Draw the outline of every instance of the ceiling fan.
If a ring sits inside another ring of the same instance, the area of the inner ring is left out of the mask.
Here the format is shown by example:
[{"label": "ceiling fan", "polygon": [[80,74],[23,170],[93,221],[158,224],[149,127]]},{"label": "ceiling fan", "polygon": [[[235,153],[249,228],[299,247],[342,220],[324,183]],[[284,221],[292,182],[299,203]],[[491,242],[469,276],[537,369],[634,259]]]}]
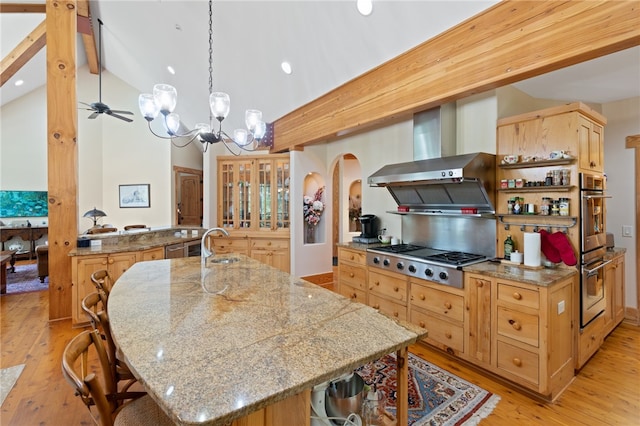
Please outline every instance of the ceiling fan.
[{"label": "ceiling fan", "polygon": [[102,37],[101,35],[103,22],[99,19],[97,19],[99,26],[99,39],[98,37],[99,51],[98,65],[99,71],[99,101],[90,104],[83,102],[80,103],[89,107],[84,109],[94,112],[87,117],[90,119],[95,119],[100,114],[106,114],[125,121],[128,122],[132,122],[133,120],[127,117],[122,116],[121,114],[133,115],[133,113],[129,111],[117,110],[113,110],[101,100],[102,84]]}]

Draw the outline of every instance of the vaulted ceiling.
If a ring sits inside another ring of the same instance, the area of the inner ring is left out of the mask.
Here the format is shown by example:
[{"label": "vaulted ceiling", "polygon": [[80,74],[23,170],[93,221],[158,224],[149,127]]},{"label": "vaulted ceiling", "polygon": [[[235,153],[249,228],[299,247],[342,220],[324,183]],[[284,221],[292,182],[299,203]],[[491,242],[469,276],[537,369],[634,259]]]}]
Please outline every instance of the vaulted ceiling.
[{"label": "vaulted ceiling", "polygon": [[[436,1],[373,0],[373,14],[366,17],[357,13],[355,0],[239,1],[224,0],[213,3],[213,88],[231,94],[232,110],[225,127],[229,129],[243,126],[243,110],[252,107],[263,110],[265,121],[272,121],[491,6],[496,1]],[[97,32],[97,17],[103,21],[103,67],[141,92],[150,92],[155,82],[166,82],[178,87],[178,109],[186,125],[208,120],[208,2],[204,0],[170,0],[148,1],[82,0],[78,2],[79,15],[89,12],[93,25],[79,18],[78,66],[89,62],[89,69],[96,70],[96,48],[90,30]],[[640,48],[636,47],[518,83],[517,87],[535,97],[600,103],[640,96]],[[32,33],[38,35],[38,25],[45,19],[42,13],[6,13],[7,3],[3,1],[0,16],[3,85],[0,89],[0,106],[44,84],[46,79],[44,47],[5,81],[5,64],[10,52]],[[127,105],[116,105],[122,109],[137,111],[137,98],[133,97]],[[292,75],[285,75],[279,65],[285,60],[292,64]],[[103,98],[108,104],[109,88],[103,87]],[[20,88],[13,85],[19,78],[25,82]],[[175,76],[166,71],[169,65],[175,69]]]}]

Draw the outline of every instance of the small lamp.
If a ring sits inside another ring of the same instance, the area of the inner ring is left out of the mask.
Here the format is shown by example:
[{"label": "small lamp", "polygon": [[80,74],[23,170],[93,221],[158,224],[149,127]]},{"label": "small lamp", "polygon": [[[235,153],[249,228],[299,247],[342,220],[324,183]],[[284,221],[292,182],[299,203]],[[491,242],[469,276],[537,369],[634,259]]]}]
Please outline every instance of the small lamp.
[{"label": "small lamp", "polygon": [[93,226],[96,227],[97,225],[97,220],[102,217],[107,217],[106,213],[102,211],[97,209],[94,206],[94,209],[90,210],[85,213],[84,213],[83,217],[91,218],[94,222]]}]

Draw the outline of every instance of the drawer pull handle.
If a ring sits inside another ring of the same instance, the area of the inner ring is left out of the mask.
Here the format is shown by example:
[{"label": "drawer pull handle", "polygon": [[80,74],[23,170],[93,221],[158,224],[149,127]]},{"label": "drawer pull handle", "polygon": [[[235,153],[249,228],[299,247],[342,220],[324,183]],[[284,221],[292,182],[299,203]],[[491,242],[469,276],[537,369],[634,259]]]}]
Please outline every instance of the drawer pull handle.
[{"label": "drawer pull handle", "polygon": [[357,300],[357,295],[358,294],[354,293],[351,295],[351,299],[355,300],[356,298]]},{"label": "drawer pull handle", "polygon": [[522,361],[518,358],[513,358],[513,364],[518,367],[520,367],[522,365]]},{"label": "drawer pull handle", "polygon": [[450,332],[446,332],[445,335],[445,336],[447,339],[451,339],[452,338],[452,334]]},{"label": "drawer pull handle", "polygon": [[356,275],[352,272],[348,274],[350,275],[349,276],[352,278]]},{"label": "drawer pull handle", "polygon": [[394,292],[398,292],[399,290],[400,289],[396,286],[395,288],[394,286]]},{"label": "drawer pull handle", "polygon": [[420,320],[419,325],[421,328],[425,328],[425,324],[422,320],[421,322]]},{"label": "drawer pull handle", "polygon": [[379,304],[375,304],[374,306],[373,304],[374,309],[379,309],[380,308]]},{"label": "drawer pull handle", "polygon": [[355,256],[351,255],[350,258],[350,260],[353,260],[351,261],[355,260]]},{"label": "drawer pull handle", "polygon": [[480,280],[478,280],[477,283],[477,287],[482,288],[484,284],[484,281]]},{"label": "drawer pull handle", "polygon": [[380,284],[379,280],[378,282],[377,280],[375,283],[376,286],[379,286]]},{"label": "drawer pull handle", "polygon": [[108,262],[109,264],[113,264],[114,262],[114,260],[113,259],[109,259]]},{"label": "drawer pull handle", "polygon": [[267,246],[271,246],[273,244],[269,241],[267,244]]},{"label": "drawer pull handle", "polygon": [[420,294],[420,299],[424,301],[426,298],[424,294]]},{"label": "drawer pull handle", "polygon": [[398,317],[399,315],[399,313],[398,312],[394,312],[393,316],[394,314],[394,317]]},{"label": "drawer pull handle", "polygon": [[509,320],[509,325],[510,323],[515,330],[520,330],[521,328],[521,327],[520,323],[514,320]]},{"label": "drawer pull handle", "polygon": [[444,305],[446,309],[451,309],[452,306],[450,302],[445,302]]},{"label": "drawer pull handle", "polygon": [[517,300],[521,300],[522,299],[522,295],[520,293],[516,292],[513,293],[513,298]]}]

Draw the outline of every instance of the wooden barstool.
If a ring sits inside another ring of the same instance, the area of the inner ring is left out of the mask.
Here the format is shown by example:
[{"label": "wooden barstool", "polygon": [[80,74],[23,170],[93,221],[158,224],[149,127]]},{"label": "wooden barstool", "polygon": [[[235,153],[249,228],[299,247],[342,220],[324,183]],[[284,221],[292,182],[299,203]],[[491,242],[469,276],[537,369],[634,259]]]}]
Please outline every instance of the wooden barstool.
[{"label": "wooden barstool", "polygon": [[[85,330],[75,337],[68,343],[63,353],[62,370],[64,376],[89,410],[96,423],[100,426],[123,426],[132,425],[141,426],[145,425],[162,426],[175,424],[164,412],[151,397],[144,392],[117,392],[116,385],[109,373],[109,362],[107,353],[102,343],[100,333],[96,330]],[[90,356],[91,346],[95,349],[99,365],[95,370],[89,368],[89,359],[95,359],[95,355]]]},{"label": "wooden barstool", "polygon": [[89,315],[91,324],[94,330],[98,330],[106,344],[106,349],[109,360],[111,376],[117,386],[120,382],[124,383],[120,391],[127,391],[137,380],[126,363],[122,354],[117,347],[113,338],[110,326],[110,323],[106,309],[106,298],[103,293],[93,292],[86,296],[82,302],[82,309]]},{"label": "wooden barstool", "polygon": [[135,224],[133,225],[126,225],[124,228],[125,231],[132,229],[146,229],[147,227],[146,225],[140,224]]},{"label": "wooden barstool", "polygon": [[[99,270],[94,272],[91,276],[91,280],[99,293],[102,292],[105,296],[107,300],[113,284],[112,281],[107,270]],[[105,308],[106,306],[106,300],[105,302]]]},{"label": "wooden barstool", "polygon": [[113,227],[98,227],[96,228],[92,228],[86,231],[86,234],[97,234],[113,232],[117,232],[117,228]]}]

